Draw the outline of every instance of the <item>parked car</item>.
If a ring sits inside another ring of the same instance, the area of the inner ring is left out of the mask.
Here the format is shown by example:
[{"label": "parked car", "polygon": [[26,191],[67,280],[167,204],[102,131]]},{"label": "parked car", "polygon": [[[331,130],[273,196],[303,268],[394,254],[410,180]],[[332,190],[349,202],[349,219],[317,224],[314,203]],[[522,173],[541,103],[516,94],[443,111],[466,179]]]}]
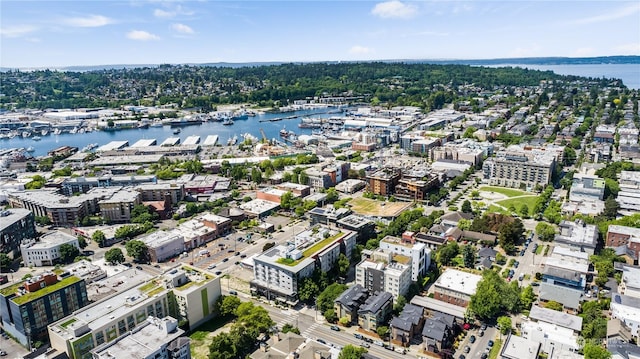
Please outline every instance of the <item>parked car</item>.
[{"label": "parked car", "polygon": [[208,266],[207,269],[212,269],[216,268],[217,265],[216,264],[212,264]]},{"label": "parked car", "polygon": [[331,327],[330,325],[330,329],[336,331],[340,331],[340,328],[337,326],[336,325],[332,325]]},{"label": "parked car", "polygon": [[366,342],[363,342],[359,345],[362,347],[366,348],[370,348],[370,344]]},{"label": "parked car", "polygon": [[471,335],[469,339],[470,343],[472,343],[472,344],[476,341],[476,337],[473,335]]},{"label": "parked car", "polygon": [[514,267],[517,268],[518,268],[519,265],[519,261],[515,261],[514,263]]},{"label": "parked car", "polygon": [[355,333],[353,334],[356,339],[363,339],[363,336],[362,335],[358,333]]},{"label": "parked car", "polygon": [[487,325],[484,323],[482,323],[480,329],[483,331],[487,329]]},{"label": "parked car", "polygon": [[221,261],[226,262],[230,259],[226,258],[225,258]]},{"label": "parked car", "polygon": [[479,335],[480,337],[484,336],[484,330],[480,330],[479,333]]},{"label": "parked car", "polygon": [[326,346],[327,342],[326,341],[320,338],[317,338],[317,342],[322,343],[320,344],[325,344]]},{"label": "parked car", "polygon": [[237,291],[233,290],[230,290],[229,293],[231,295],[237,296],[238,295]]},{"label": "parked car", "polygon": [[220,271],[216,271],[215,274],[218,275],[222,274],[222,272]]},{"label": "parked car", "polygon": [[469,353],[471,349],[469,346],[465,346],[464,349],[464,353]]},{"label": "parked car", "polygon": [[494,344],[494,341],[493,340],[489,340],[487,346],[488,348],[492,348]]},{"label": "parked car", "polygon": [[520,252],[520,256],[524,256],[525,253],[525,249],[522,249]]},{"label": "parked car", "polygon": [[384,343],[382,341],[376,340],[378,341],[374,341],[373,344],[383,347],[384,347]]}]

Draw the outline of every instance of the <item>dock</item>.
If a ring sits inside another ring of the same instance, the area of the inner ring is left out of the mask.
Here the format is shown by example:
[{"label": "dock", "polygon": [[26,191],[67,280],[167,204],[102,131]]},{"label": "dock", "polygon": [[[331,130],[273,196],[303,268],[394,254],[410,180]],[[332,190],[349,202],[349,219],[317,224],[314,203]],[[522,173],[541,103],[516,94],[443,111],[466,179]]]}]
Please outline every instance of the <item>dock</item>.
[{"label": "dock", "polygon": [[216,135],[208,135],[202,144],[202,146],[214,146],[217,144],[218,140],[218,136]]},{"label": "dock", "polygon": [[180,144],[180,138],[178,137],[170,137],[166,139],[161,143],[162,148],[163,147],[168,147],[175,146],[179,144]]},{"label": "dock", "polygon": [[134,148],[147,147],[156,145],[156,139],[143,139],[139,140],[129,147]]},{"label": "dock", "polygon": [[184,140],[183,144],[186,145],[196,145],[200,143],[200,136],[194,135],[193,136],[189,136]]}]

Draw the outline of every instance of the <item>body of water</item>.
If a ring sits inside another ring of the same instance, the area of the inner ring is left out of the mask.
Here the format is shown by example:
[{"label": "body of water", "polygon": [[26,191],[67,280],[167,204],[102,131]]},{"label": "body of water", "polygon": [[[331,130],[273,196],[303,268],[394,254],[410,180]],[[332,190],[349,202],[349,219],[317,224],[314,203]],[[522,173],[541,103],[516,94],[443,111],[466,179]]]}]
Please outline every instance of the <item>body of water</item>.
[{"label": "body of water", "polygon": [[557,74],[562,75],[571,75],[596,78],[612,78],[621,79],[626,87],[633,89],[640,89],[640,64],[588,64],[566,65],[553,65],[509,64],[491,65],[490,67],[503,67],[508,66],[526,68],[534,70],[548,71],[552,71]]},{"label": "body of water", "polygon": [[[207,122],[197,125],[179,127],[181,131],[178,135],[172,132],[178,127],[163,126],[159,127],[151,127],[144,129],[131,129],[115,131],[96,131],[79,134],[63,133],[59,135],[49,134],[36,141],[29,137],[25,138],[18,136],[11,139],[0,139],[0,148],[23,148],[34,147],[33,156],[42,156],[52,149],[67,145],[81,149],[90,144],[96,143],[100,146],[113,141],[128,141],[131,146],[140,139],[156,139],[158,146],[166,139],[170,137],[179,137],[182,143],[189,136],[195,135],[200,136],[202,142],[210,135],[217,135],[219,144],[226,145],[229,138],[238,135],[238,143],[242,141],[241,134],[248,133],[261,139],[262,135],[259,129],[263,129],[268,139],[274,139],[282,140],[279,133],[282,128],[299,134],[311,134],[312,129],[297,127],[302,117],[326,118],[340,115],[335,108],[308,110],[275,114],[275,113],[262,114],[243,120],[234,121],[234,125],[226,126],[219,122]],[[284,118],[297,115],[297,118],[271,122],[267,121],[271,119]]]}]

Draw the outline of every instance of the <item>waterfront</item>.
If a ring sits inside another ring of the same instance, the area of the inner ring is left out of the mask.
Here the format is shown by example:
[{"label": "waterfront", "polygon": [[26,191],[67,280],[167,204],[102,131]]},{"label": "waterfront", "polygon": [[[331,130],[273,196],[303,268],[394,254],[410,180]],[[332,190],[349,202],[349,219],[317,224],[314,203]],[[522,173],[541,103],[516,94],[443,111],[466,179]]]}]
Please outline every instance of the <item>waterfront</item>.
[{"label": "waterfront", "polygon": [[[226,126],[221,122],[205,122],[199,125],[180,127],[181,131],[178,135],[173,133],[175,128],[168,126],[121,130],[117,131],[96,131],[79,134],[64,133],[57,135],[52,134],[42,137],[38,142],[29,137],[25,138],[18,136],[11,139],[4,139],[0,141],[0,148],[24,148],[33,147],[32,156],[42,156],[52,149],[65,145],[77,147],[81,149],[93,143],[103,145],[112,141],[128,141],[130,146],[141,139],[155,139],[158,145],[170,137],[180,137],[181,143],[189,136],[200,136],[203,142],[208,135],[215,135],[219,137],[218,144],[226,145],[228,139],[237,136],[241,142],[241,134],[248,133],[258,138],[263,138],[259,129],[263,129],[268,139],[282,140],[279,134],[280,130],[284,128],[297,134],[311,134],[311,129],[297,128],[301,118],[308,116],[318,118],[326,118],[340,115],[335,108],[323,108],[314,110],[306,110],[283,113],[269,113],[256,115],[245,120],[236,120],[232,126]],[[290,117],[297,116],[296,118],[279,121],[273,121],[274,119]]]}]

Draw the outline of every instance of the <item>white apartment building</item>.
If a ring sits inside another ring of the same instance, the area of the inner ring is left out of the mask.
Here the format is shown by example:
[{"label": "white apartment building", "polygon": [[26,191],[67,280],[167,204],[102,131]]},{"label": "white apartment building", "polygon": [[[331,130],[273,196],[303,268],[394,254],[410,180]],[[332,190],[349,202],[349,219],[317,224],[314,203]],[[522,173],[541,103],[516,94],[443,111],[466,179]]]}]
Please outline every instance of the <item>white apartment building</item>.
[{"label": "white apartment building", "polygon": [[597,244],[598,236],[598,231],[596,225],[587,224],[583,221],[579,220],[572,222],[563,220],[559,225],[560,233],[555,236],[554,241],[554,245],[567,248],[571,250],[585,252],[593,255]]},{"label": "white apartment building", "polygon": [[378,249],[372,253],[371,258],[364,258],[356,267],[356,283],[367,289],[371,293],[384,291],[392,294],[394,298],[406,294],[412,282],[411,277],[411,258],[406,256],[385,251]]},{"label": "white apartment building", "polygon": [[621,171],[619,178],[620,191],[616,200],[620,206],[620,209],[632,212],[640,212],[640,172],[628,171]]},{"label": "white apartment building", "polygon": [[78,241],[76,237],[66,233],[58,231],[53,231],[42,236],[39,241],[32,239],[25,240],[20,246],[22,257],[26,266],[33,266],[37,267],[44,266],[53,266],[58,259],[60,259],[60,252],[59,248],[64,244],[69,244],[74,246],[80,250]]},{"label": "white apartment building", "polygon": [[411,258],[411,267],[412,271],[411,276],[411,281],[417,281],[419,276],[425,276],[430,266],[431,260],[431,250],[423,243],[415,241],[415,238],[411,237],[401,238],[390,236],[385,236],[380,243],[380,249],[397,254],[403,255]]},{"label": "white apartment building", "polygon": [[555,166],[558,159],[559,151],[556,147],[542,148],[533,148],[522,146],[510,146],[505,151],[501,151],[496,154],[496,157],[487,159],[483,165],[483,169],[484,179],[488,181],[492,185],[517,188],[524,187],[531,189],[537,185],[545,186],[550,183]]},{"label": "white apartment building", "polygon": [[631,296],[614,293],[610,304],[611,319],[619,319],[630,331],[633,336],[637,339],[639,334],[640,324],[640,299]]},{"label": "white apartment building", "polygon": [[293,306],[297,302],[298,283],[303,279],[312,275],[316,265],[322,272],[327,272],[332,269],[341,253],[350,258],[356,242],[356,233],[345,230],[337,230],[322,226],[318,226],[294,236],[294,242],[287,245],[278,245],[256,256],[253,260],[254,279],[250,283],[252,292]]},{"label": "white apartment building", "polygon": [[135,358],[146,359],[191,359],[189,337],[180,337],[184,334],[184,330],[178,328],[178,321],[170,317],[166,317],[161,319],[156,317],[148,317],[146,321],[131,331],[111,342],[106,343],[92,350],[93,359]]},{"label": "white apartment building", "polygon": [[631,297],[640,299],[640,268],[635,266],[623,265],[622,268],[622,276],[621,281],[618,287],[618,293]]}]

